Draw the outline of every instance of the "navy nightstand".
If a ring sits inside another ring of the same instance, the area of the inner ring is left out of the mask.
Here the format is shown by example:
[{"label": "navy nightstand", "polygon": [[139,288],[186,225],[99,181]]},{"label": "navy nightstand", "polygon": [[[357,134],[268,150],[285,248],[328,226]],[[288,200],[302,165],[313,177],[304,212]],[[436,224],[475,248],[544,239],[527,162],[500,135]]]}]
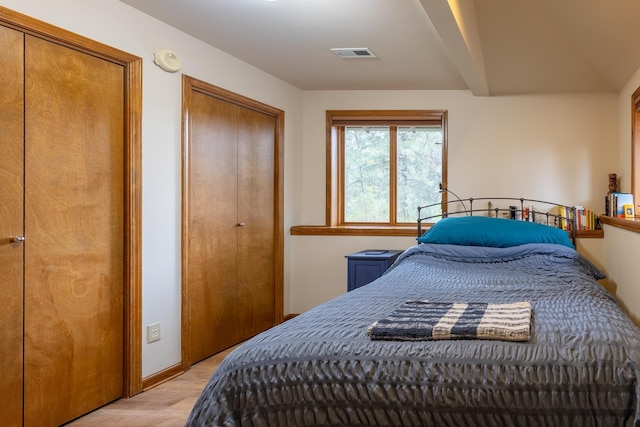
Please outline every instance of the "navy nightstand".
[{"label": "navy nightstand", "polygon": [[393,263],[404,250],[383,250],[370,249],[350,254],[345,256],[348,261],[348,283],[347,290],[349,291],[365,285],[380,277]]}]

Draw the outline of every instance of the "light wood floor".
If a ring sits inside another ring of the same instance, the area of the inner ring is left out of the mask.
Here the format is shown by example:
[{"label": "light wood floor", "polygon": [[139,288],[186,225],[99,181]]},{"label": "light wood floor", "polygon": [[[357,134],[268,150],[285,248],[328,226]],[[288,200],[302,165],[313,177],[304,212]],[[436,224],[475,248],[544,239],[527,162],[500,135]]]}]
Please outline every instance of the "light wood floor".
[{"label": "light wood floor", "polygon": [[197,399],[211,375],[232,348],[202,361],[194,365],[184,374],[129,399],[122,399],[101,408],[66,425],[73,427],[150,427],[162,427],[184,426],[190,412]]}]

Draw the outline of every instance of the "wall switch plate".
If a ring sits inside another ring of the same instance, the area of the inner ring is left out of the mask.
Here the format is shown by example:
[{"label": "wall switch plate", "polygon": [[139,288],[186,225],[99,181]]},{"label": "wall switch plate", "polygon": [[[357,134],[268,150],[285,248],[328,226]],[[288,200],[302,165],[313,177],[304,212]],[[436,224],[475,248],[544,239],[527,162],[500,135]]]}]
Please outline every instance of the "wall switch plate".
[{"label": "wall switch plate", "polygon": [[149,324],[147,327],[147,342],[150,343],[161,340],[161,335],[160,322],[156,322],[158,323]]}]

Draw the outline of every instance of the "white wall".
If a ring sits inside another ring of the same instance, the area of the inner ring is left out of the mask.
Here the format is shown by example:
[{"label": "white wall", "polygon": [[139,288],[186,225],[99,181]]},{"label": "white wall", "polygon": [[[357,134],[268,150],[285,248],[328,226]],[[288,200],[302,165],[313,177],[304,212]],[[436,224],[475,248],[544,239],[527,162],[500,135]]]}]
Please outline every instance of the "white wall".
[{"label": "white wall", "polygon": [[416,243],[415,238],[406,237],[340,236],[298,236],[291,236],[291,281],[296,285],[292,287],[291,306],[292,313],[301,313],[313,307],[347,291],[347,262],[345,255],[367,249],[396,249],[403,250]]},{"label": "white wall", "polygon": [[[640,275],[640,265],[637,260],[640,253],[640,234],[610,226],[605,226],[604,253],[605,263],[611,285],[616,290],[616,294],[621,304],[629,313],[636,323],[640,325],[640,288],[638,279]],[[631,134],[632,130],[631,97],[633,93],[640,85],[640,68],[621,91],[618,98],[619,113],[618,166],[611,171],[617,173],[620,180],[619,191],[631,192]]]},{"label": "white wall", "polygon": [[640,265],[638,262],[638,254],[640,254],[640,234],[627,230],[607,225],[604,226],[605,233],[604,244],[605,260],[609,283],[608,288],[614,291],[618,300],[635,322],[640,325],[640,288],[638,279],[640,276]]},{"label": "white wall", "polygon": [[[181,73],[206,81],[285,111],[285,225],[287,229],[292,223],[296,197],[301,189],[295,177],[300,175],[300,167],[295,160],[299,156],[301,127],[302,94],[300,90],[160,22],[116,0],[0,0],[0,5],[60,27],[143,58],[142,183],[143,237],[142,245],[143,305],[142,320],[144,325],[161,321],[162,340],[151,344],[146,344],[146,328],[143,328],[143,378],[181,362],[180,337],[181,317],[181,248],[180,239],[181,213]],[[154,65],[151,60],[153,50],[160,47],[172,49],[181,57],[183,65],[181,72],[172,74],[164,72]],[[285,272],[285,311],[288,312],[290,282]],[[285,271],[288,271],[289,244],[285,241]]]},{"label": "white wall", "polygon": [[[302,171],[303,197],[302,225],[325,224],[325,109],[448,109],[448,186],[461,197],[501,196],[540,199],[573,205],[580,204],[603,213],[609,173],[617,168],[618,109],[617,96],[612,94],[487,97],[473,97],[468,91],[305,91],[304,96]],[[301,312],[346,291],[346,254],[367,248],[404,249],[415,243],[415,238],[320,236],[291,236],[291,245],[291,311]],[[602,240],[585,239],[578,245],[596,264],[602,266]]]}]

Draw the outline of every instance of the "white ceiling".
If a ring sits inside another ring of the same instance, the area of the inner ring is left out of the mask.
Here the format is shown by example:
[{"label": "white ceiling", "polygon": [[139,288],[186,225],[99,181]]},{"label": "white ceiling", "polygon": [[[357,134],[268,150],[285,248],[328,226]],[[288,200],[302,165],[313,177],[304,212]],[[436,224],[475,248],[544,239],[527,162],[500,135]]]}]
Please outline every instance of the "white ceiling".
[{"label": "white ceiling", "polygon": [[[120,0],[203,41],[304,90],[446,90],[469,89],[477,96],[537,93],[557,93],[618,92],[640,67],[640,26],[640,0],[223,0]],[[376,58],[343,59],[331,52],[330,48],[366,48],[374,51]]]}]

